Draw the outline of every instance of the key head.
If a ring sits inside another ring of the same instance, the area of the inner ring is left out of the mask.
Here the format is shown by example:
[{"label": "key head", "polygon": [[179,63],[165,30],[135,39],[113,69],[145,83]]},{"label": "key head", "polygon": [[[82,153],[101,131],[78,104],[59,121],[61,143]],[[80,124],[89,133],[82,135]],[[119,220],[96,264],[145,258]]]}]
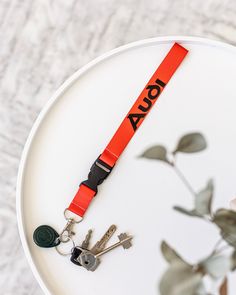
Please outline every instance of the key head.
[{"label": "key head", "polygon": [[83,250],[79,247],[75,247],[72,252],[72,254],[70,260],[71,262],[79,266],[81,266],[81,263],[79,261],[79,256],[81,255],[82,251]]},{"label": "key head", "polygon": [[85,250],[80,254],[79,259],[79,261],[82,266],[89,271],[95,271],[100,263],[100,260],[93,254],[89,251]]},{"label": "key head", "polygon": [[128,235],[125,233],[121,233],[118,237],[121,243],[123,240],[124,242],[123,241],[122,245],[124,249],[128,249],[132,246],[131,239],[130,240],[124,241],[124,240],[128,238]]},{"label": "key head", "polygon": [[40,247],[47,248],[55,247],[59,245],[60,243],[59,234],[50,226],[46,225],[42,225],[35,229],[33,236],[33,239],[35,243],[36,244]]}]

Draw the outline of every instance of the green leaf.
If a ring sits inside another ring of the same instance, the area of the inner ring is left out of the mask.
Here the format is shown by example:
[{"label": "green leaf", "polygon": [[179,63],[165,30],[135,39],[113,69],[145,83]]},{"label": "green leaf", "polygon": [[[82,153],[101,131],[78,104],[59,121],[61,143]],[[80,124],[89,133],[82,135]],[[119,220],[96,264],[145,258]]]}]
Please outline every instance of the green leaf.
[{"label": "green leaf", "polygon": [[213,221],[221,228],[224,229],[226,228],[229,229],[230,232],[235,232],[236,230],[236,211],[231,210],[227,209],[218,209],[215,214],[214,217]]},{"label": "green leaf", "polygon": [[213,194],[214,189],[213,182],[212,180],[209,180],[206,187],[198,193],[195,199],[195,209],[199,215],[207,215],[211,214],[211,209]]},{"label": "green leaf", "polygon": [[197,217],[202,218],[202,214],[201,216],[196,210],[190,210],[183,208],[179,206],[175,206],[173,207],[174,209],[175,210],[183,214],[193,217]]},{"label": "green leaf", "polygon": [[163,161],[167,163],[169,163],[169,162],[167,158],[167,151],[165,147],[161,145],[158,145],[151,147],[145,151],[144,152],[144,153],[140,156],[144,158],[158,160]]},{"label": "green leaf", "polygon": [[174,154],[178,152],[187,153],[193,153],[201,151],[205,149],[206,149],[207,145],[206,141],[204,137],[201,133],[192,133],[185,135],[180,139],[174,152],[173,152]]},{"label": "green leaf", "polygon": [[204,260],[199,264],[202,268],[203,266],[204,271],[213,278],[215,279],[219,279],[225,277],[227,273],[231,270],[232,265],[231,261],[231,257],[221,255],[215,256],[217,255],[213,255]]},{"label": "green leaf", "polygon": [[195,202],[195,208],[191,210],[186,209],[179,206],[175,206],[174,209],[179,212],[186,215],[193,217],[197,217],[201,218],[207,215],[211,214],[211,207],[213,195],[213,191],[214,189],[212,180],[210,180],[207,184],[207,186],[196,195]]},{"label": "green leaf", "polygon": [[161,246],[161,250],[163,255],[167,262],[172,263],[176,262],[177,261],[185,263],[187,266],[187,264],[174,249],[169,246],[165,241],[162,241]]},{"label": "green leaf", "polygon": [[229,234],[223,231],[222,230],[221,234],[224,240],[230,245],[236,249],[236,233],[231,233]]},{"label": "green leaf", "polygon": [[198,272],[194,272],[193,267],[182,262],[178,261],[177,261],[173,263],[172,263],[161,279],[159,287],[161,295],[182,295],[186,294],[191,295],[196,295],[198,290],[202,284],[202,274]]},{"label": "green leaf", "polygon": [[213,221],[216,225],[220,228],[222,237],[226,242],[235,248],[236,248],[236,212],[231,210],[225,209],[220,209],[218,210],[217,210],[214,216]]},{"label": "green leaf", "polygon": [[202,282],[194,295],[212,295],[210,294],[206,291],[206,289],[204,285],[203,282]]}]

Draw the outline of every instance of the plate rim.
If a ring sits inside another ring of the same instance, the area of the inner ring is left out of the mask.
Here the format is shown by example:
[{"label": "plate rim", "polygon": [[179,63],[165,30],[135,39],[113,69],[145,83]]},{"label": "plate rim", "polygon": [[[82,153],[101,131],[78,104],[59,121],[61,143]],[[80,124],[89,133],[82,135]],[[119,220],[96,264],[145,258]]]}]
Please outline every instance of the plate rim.
[{"label": "plate rim", "polygon": [[16,185],[16,206],[17,224],[21,242],[27,261],[34,276],[45,295],[56,295],[49,291],[47,284],[41,275],[33,259],[26,239],[24,222],[23,211],[23,196],[22,191],[25,168],[30,149],[35,136],[40,126],[47,114],[66,90],[70,88],[73,83],[89,70],[101,62],[111,57],[119,54],[130,49],[157,44],[176,42],[183,44],[191,42],[203,44],[227,49],[236,52],[236,47],[223,41],[219,41],[208,38],[191,36],[178,35],[155,37],[132,42],[118,47],[102,54],[89,62],[80,68],[62,83],[62,84],[54,93],[45,104],[34,122],[26,141],[21,156],[18,171]]}]

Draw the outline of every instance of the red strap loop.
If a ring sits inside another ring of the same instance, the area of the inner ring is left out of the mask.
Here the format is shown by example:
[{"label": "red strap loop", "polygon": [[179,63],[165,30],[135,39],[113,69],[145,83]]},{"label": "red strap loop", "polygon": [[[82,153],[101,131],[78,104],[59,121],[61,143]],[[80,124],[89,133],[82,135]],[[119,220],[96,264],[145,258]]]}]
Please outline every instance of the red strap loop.
[{"label": "red strap loop", "polygon": [[96,192],[92,190],[88,187],[85,185],[81,184],[78,191],[75,196],[68,209],[69,210],[74,213],[82,217],[86,211],[89,205],[93,198],[96,194]]},{"label": "red strap loop", "polygon": [[[97,161],[100,162],[95,162],[91,169],[88,180],[84,182],[86,184],[81,184],[79,189],[68,209],[74,213],[82,217],[85,213],[91,201],[96,194],[96,189],[93,187],[99,184],[109,175],[110,171],[104,176],[104,171],[106,171],[107,167],[112,168],[127,145],[133,136],[135,132],[140,126],[148,113],[177,69],[185,57],[188,52],[189,51],[177,43],[175,43],[170,50],[149,81],[126,116],[107,146]],[[99,178],[95,172],[99,171],[99,169],[102,169],[99,174],[101,174],[103,178]]]}]

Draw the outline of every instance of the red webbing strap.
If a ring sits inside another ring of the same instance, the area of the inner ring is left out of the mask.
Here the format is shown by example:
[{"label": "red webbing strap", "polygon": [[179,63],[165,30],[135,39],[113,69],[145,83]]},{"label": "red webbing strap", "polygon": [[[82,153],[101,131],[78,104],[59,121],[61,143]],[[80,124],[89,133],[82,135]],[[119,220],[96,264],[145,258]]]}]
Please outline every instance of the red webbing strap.
[{"label": "red webbing strap", "polygon": [[[99,161],[106,166],[105,169],[108,167],[112,168],[138,128],[142,123],[145,117],[149,112],[155,102],[185,57],[188,52],[189,51],[177,43],[175,43],[170,50],[149,81],[126,116],[102,154],[100,156],[98,160]],[[71,203],[68,209],[72,212],[82,217],[85,213],[91,201],[96,194],[96,188],[92,189],[83,183],[80,186],[78,191]]]},{"label": "red webbing strap", "polygon": [[[113,137],[100,157],[100,159],[111,166],[114,166],[117,160],[127,145],[137,129],[142,123],[144,119],[146,114],[148,113],[160,94],[179,66],[186,55],[188,51],[177,43],[176,42],[153,75],[143,90],[127,115],[121,124]],[[132,121],[136,128],[131,124]],[[144,106],[140,109],[140,106]]]},{"label": "red webbing strap", "polygon": [[93,198],[96,194],[96,192],[85,185],[81,184],[78,191],[75,196],[70,205],[68,208],[70,211],[82,217],[85,213],[89,205]]}]

